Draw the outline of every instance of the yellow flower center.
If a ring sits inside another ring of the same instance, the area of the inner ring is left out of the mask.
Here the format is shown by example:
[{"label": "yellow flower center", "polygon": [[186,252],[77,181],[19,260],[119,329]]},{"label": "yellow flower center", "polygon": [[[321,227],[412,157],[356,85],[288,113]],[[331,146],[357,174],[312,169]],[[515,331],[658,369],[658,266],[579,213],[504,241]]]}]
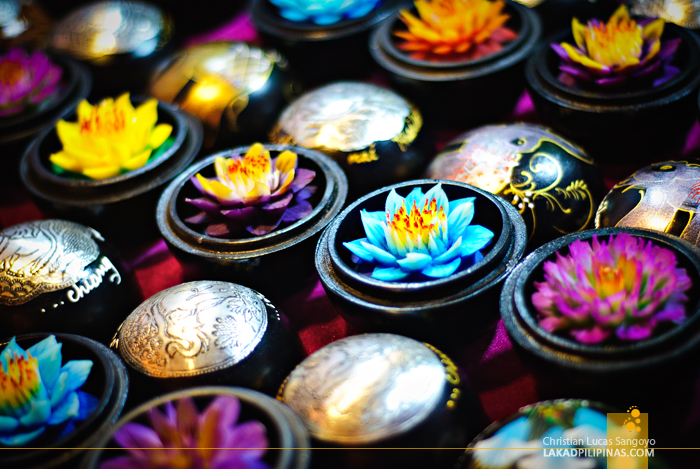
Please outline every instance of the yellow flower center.
[{"label": "yellow flower center", "polygon": [[265,181],[271,171],[271,160],[268,152],[257,153],[248,151],[244,158],[234,159],[229,159],[228,164],[229,180],[235,180],[236,176],[248,178],[260,182]]},{"label": "yellow flower center", "polygon": [[418,208],[415,200],[409,212],[406,211],[405,205],[401,206],[392,217],[387,211],[387,225],[398,238],[406,245],[407,239],[413,246],[417,245],[418,238],[422,240],[423,244],[427,244],[430,236],[436,237],[439,233],[440,225],[445,231],[447,223],[447,219],[442,206],[438,208],[436,199],[434,197],[429,203],[427,200],[421,212]]},{"label": "yellow flower center", "polygon": [[624,290],[631,291],[637,283],[642,281],[637,272],[637,264],[634,260],[628,259],[627,254],[622,254],[614,266],[594,260],[592,268],[594,279],[593,284],[600,298],[606,298],[619,292]]},{"label": "yellow flower center", "polygon": [[606,24],[589,24],[584,34],[586,47],[590,57],[597,62],[609,67],[626,65],[630,58],[639,59],[642,53],[643,39],[642,28],[634,20],[627,17],[622,16],[617,18],[613,18]]},{"label": "yellow flower center", "polygon": [[40,383],[40,379],[37,359],[33,357],[27,352],[28,360],[23,355],[11,357],[8,361],[8,366],[6,371],[0,363],[0,409],[4,409],[8,411],[19,408],[29,401],[39,389]]},{"label": "yellow flower center", "polygon": [[120,132],[123,132],[127,124],[127,117],[124,108],[115,106],[112,100],[106,100],[93,107],[89,114],[80,116],[79,120],[80,130],[81,134],[93,134],[106,137],[110,137]]},{"label": "yellow flower center", "polygon": [[11,86],[17,83],[24,77],[25,71],[21,64],[14,61],[6,60],[0,63],[0,84],[7,86]]}]

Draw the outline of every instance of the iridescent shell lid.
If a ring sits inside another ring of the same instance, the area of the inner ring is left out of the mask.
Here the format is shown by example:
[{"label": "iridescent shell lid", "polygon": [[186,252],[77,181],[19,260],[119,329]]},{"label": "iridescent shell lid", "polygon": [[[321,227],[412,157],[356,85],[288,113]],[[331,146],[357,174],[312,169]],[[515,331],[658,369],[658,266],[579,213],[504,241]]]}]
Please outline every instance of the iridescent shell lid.
[{"label": "iridescent shell lid", "polygon": [[391,334],[376,333],[347,337],[327,345],[306,358],[289,376],[277,396],[301,418],[310,434],[317,439],[340,444],[369,444],[407,432],[426,420],[441,405],[448,383],[445,367],[439,355],[430,346],[409,338]]},{"label": "iridescent shell lid", "polygon": [[263,338],[268,325],[268,318],[264,296],[246,287],[222,281],[194,281],[163,290],[142,303],[125,320],[118,333],[118,349],[122,357],[130,366],[147,375],[160,378],[173,378],[195,376],[220,370],[235,365],[250,355]]},{"label": "iridescent shell lid", "polygon": [[338,82],[327,85],[303,95],[291,104],[281,115],[273,135],[276,141],[286,138],[298,145],[322,151],[354,152],[365,149],[378,142],[393,141],[401,145],[408,145],[414,140],[422,125],[422,118],[419,112],[404,98],[392,91],[375,85],[358,82]]},{"label": "iridescent shell lid", "polygon": [[15,225],[0,231],[0,305],[13,306],[26,303],[43,293],[65,289],[87,278],[89,274],[85,268],[99,257],[100,250],[95,240],[105,241],[97,231],[79,224],[62,220],[40,220]]},{"label": "iridescent shell lid", "polygon": [[426,172],[426,177],[433,179],[448,179],[466,183],[500,196],[509,201],[521,214],[528,228],[530,246],[535,247],[564,234],[576,232],[593,227],[595,210],[604,193],[603,179],[593,160],[581,149],[544,126],[523,123],[480,126],[452,140],[434,159]]},{"label": "iridescent shell lid", "polygon": [[132,54],[137,57],[144,57],[150,55],[169,39],[170,25],[159,8],[147,3],[118,1],[110,1],[90,4],[72,12],[57,24],[50,44],[56,50],[67,53],[79,59],[94,60],[118,54]]}]

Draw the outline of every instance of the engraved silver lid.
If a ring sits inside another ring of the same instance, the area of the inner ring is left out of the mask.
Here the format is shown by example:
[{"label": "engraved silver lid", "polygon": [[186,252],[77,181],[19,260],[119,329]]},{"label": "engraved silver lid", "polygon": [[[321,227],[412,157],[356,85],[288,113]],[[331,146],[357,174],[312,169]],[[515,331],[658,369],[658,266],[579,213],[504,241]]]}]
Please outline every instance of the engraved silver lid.
[{"label": "engraved silver lid", "polygon": [[97,231],[76,223],[60,220],[40,220],[15,225],[0,231],[0,305],[16,305],[23,304],[43,293],[63,289],[86,277],[88,273],[85,268],[99,257],[99,248],[94,239],[104,240]]},{"label": "engraved silver lid", "polygon": [[267,312],[262,295],[246,287],[231,283],[218,281],[195,281],[176,286],[160,292],[145,301],[130,314],[120,328],[118,339],[118,351],[128,364],[147,375],[163,378],[171,378],[193,376],[216,371],[234,365],[250,355],[261,340],[266,330],[268,321]]},{"label": "engraved silver lid", "polygon": [[158,7],[147,3],[118,1],[92,3],[71,13],[57,24],[50,45],[56,49],[82,59],[97,59],[104,56],[125,53],[130,53],[140,57],[148,56],[158,48],[163,35],[165,22],[162,12]]},{"label": "engraved silver lid", "polygon": [[438,407],[447,383],[445,369],[438,355],[425,345],[413,339],[391,334],[366,334],[344,338],[327,345],[305,359],[289,376],[279,396],[301,418],[310,434],[321,440],[345,444],[364,444],[371,443],[406,432],[421,423]]},{"label": "engraved silver lid", "polygon": [[416,112],[405,99],[393,91],[370,84],[355,82],[338,82],[327,85],[303,95],[286,108],[279,119],[278,128],[289,136],[295,144],[313,149],[350,152],[368,148],[372,143],[396,139],[404,130],[407,124],[407,118]]}]

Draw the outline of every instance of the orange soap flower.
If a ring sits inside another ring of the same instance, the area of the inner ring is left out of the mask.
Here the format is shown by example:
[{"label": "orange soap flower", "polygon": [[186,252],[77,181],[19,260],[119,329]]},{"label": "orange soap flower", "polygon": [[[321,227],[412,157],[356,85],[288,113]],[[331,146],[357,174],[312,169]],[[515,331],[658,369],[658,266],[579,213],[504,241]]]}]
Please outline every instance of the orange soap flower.
[{"label": "orange soap flower", "polygon": [[502,50],[503,44],[516,38],[518,34],[504,26],[510,16],[501,12],[506,4],[500,0],[415,0],[415,6],[420,18],[418,18],[406,10],[402,10],[399,17],[407,26],[407,31],[397,31],[393,34],[405,40],[397,46],[408,53],[412,59],[438,61],[476,59],[487,56]]}]

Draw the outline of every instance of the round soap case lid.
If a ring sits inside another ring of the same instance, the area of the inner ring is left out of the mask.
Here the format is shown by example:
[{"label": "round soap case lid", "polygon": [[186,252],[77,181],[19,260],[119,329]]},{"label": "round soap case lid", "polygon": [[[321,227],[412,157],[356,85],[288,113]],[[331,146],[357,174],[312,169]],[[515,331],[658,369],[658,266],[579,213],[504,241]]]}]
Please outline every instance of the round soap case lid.
[{"label": "round soap case lid", "polygon": [[445,369],[439,356],[425,344],[399,335],[376,333],[348,337],[329,344],[308,357],[291,373],[280,391],[280,398],[301,418],[310,434],[317,439],[342,444],[369,444],[404,433],[417,426],[436,410],[441,401],[446,386]]},{"label": "round soap case lid", "polygon": [[190,377],[217,371],[235,365],[250,355],[264,336],[268,323],[267,309],[260,294],[246,287],[223,281],[194,281],[163,290],[145,301],[130,314],[120,328],[118,335],[118,349],[121,355],[130,366],[149,376],[160,378]]}]

